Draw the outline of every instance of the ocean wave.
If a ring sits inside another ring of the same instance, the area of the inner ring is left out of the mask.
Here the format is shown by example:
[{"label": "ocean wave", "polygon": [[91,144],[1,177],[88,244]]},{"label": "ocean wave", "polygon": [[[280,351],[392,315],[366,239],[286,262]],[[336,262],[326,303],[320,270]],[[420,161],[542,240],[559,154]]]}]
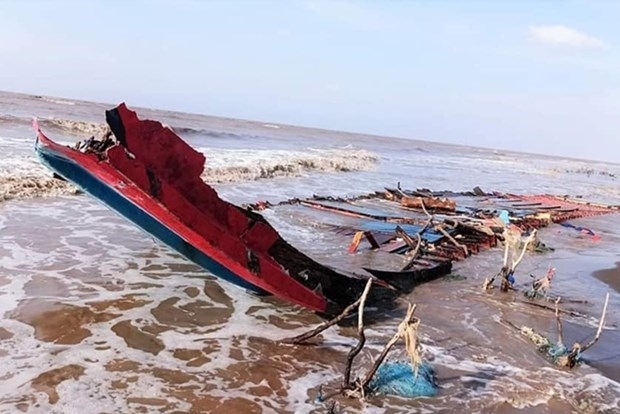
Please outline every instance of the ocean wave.
[{"label": "ocean wave", "polygon": [[172,130],[177,134],[183,137],[192,136],[199,136],[203,138],[209,138],[226,140],[251,139],[258,139],[263,138],[259,135],[243,134],[210,130],[200,128],[196,128],[185,126],[165,125]]},{"label": "ocean wave", "polygon": [[[276,150],[203,150],[207,157],[206,167],[202,177],[206,183],[227,183],[284,177],[298,176],[312,172],[345,172],[372,169],[378,160],[378,156],[366,150],[340,148],[342,149],[316,149],[305,152]],[[29,156],[23,157],[15,156],[6,158],[0,161],[0,202],[13,200],[42,197],[51,197],[63,195],[75,195],[81,193],[76,187],[65,181],[53,178],[51,173],[40,164],[35,157]]]},{"label": "ocean wave", "polygon": [[47,176],[40,174],[8,174],[4,173],[0,175],[0,202],[41,197],[52,197],[64,195],[75,195],[79,193],[79,190],[68,182],[54,178],[51,175]]},{"label": "ocean wave", "polygon": [[60,99],[37,95],[35,98],[46,102],[63,105],[68,105],[72,106],[75,105],[75,102],[68,100]]},{"label": "ocean wave", "polygon": [[342,172],[372,170],[378,161],[378,156],[370,151],[359,149],[341,148],[343,149],[315,149],[304,152],[298,151],[266,150],[219,150],[215,151],[207,150],[203,151],[207,156],[207,167],[202,176],[203,180],[212,183],[221,183],[245,181],[283,177],[300,176],[312,172]]},{"label": "ocean wave", "polygon": [[99,136],[108,131],[109,127],[104,123],[100,123],[67,119],[55,118],[43,118],[38,120],[39,124],[42,126],[47,126],[51,128],[56,128],[72,134],[80,135]]},{"label": "ocean wave", "polygon": [[[108,130],[108,126],[104,123],[90,122],[86,121],[49,117],[48,117],[46,118],[37,118],[38,123],[43,127],[59,130],[73,135],[96,136],[103,134]],[[6,114],[0,114],[0,125],[30,125],[32,121],[32,117],[17,116]]]},{"label": "ocean wave", "polygon": [[20,117],[6,114],[0,114],[0,125],[5,124],[20,124],[29,121],[25,118]]},{"label": "ocean wave", "polygon": [[606,169],[598,169],[590,167],[566,168],[557,167],[552,169],[553,173],[558,173],[575,174],[584,175],[588,177],[594,176],[599,175],[597,176],[612,178],[610,179],[615,180],[617,176],[617,172]]},{"label": "ocean wave", "polygon": [[[106,132],[109,128],[106,123],[92,122],[72,119],[49,117],[37,119],[41,126],[54,129],[68,133],[72,135],[81,135],[86,138],[90,136],[99,136]],[[170,125],[165,125],[179,135],[184,136],[199,136],[209,138],[228,140],[243,139],[251,139],[262,138],[258,135],[239,134],[228,132],[224,132],[186,126]],[[29,125],[32,121],[31,117],[16,116],[7,114],[0,114],[0,124]]]}]

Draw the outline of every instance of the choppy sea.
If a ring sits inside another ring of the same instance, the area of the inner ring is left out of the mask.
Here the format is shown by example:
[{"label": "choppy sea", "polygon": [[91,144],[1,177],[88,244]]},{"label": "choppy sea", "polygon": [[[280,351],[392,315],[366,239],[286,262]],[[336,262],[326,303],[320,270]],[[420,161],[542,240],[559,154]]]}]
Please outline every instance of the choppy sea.
[{"label": "choppy sea", "polygon": [[[321,321],[315,314],[272,298],[258,297],[217,279],[176,254],[86,195],[56,179],[36,160],[31,119],[36,116],[48,137],[70,144],[101,132],[105,111],[114,105],[0,92],[0,412],[51,413],[174,413],[187,412],[242,413],[326,413],[329,406],[316,402],[319,386],[335,388],[341,383],[346,353],[357,341],[354,327],[332,327],[314,345],[296,346],[278,344],[276,340],[297,334]],[[609,309],[601,340],[584,355],[585,363],[571,371],[553,368],[524,337],[502,321],[525,325],[555,337],[554,313],[522,304],[518,293],[481,292],[483,278],[496,273],[502,263],[502,249],[493,249],[454,265],[461,279],[442,279],[417,287],[388,318],[367,328],[368,344],[354,367],[354,375],[363,373],[396,329],[409,302],[417,304],[423,355],[436,369],[441,390],[437,397],[412,400],[375,396],[362,402],[338,398],[340,413],[476,413],[579,413],[620,412],[620,269],[620,216],[613,215],[576,220],[574,224],[588,227],[601,236],[599,240],[554,224],[540,232],[542,241],[556,249],[551,253],[526,256],[516,282],[525,287],[533,274],[542,276],[549,266],[557,268],[552,293],[574,301],[569,307],[584,316],[565,316],[564,342],[584,342],[595,334],[606,291],[611,293]],[[226,200],[241,203],[317,195],[354,196],[401,183],[402,188],[466,191],[478,186],[488,191],[564,194],[620,205],[619,164],[510,152],[182,113],[135,108],[140,117],[161,120],[207,156],[204,177]],[[346,253],[346,245],[335,246],[328,229],[295,216],[290,209],[266,210],[265,217],[295,246],[318,259]],[[397,347],[392,358],[402,357],[404,350]]]}]

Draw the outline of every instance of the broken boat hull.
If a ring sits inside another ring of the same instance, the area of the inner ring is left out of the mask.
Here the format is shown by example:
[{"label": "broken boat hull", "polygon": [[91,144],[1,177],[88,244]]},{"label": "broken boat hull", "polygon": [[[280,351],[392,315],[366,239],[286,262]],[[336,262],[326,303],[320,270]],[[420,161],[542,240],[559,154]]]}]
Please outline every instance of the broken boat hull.
[{"label": "broken boat hull", "polygon": [[[361,294],[370,274],[341,273],[310,258],[286,242],[261,215],[236,206],[220,198],[216,191],[202,180],[205,157],[186,143],[171,130],[157,121],[141,120],[122,103],[116,108],[106,112],[106,118],[113,134],[106,135],[101,142],[92,138],[73,148],[55,143],[43,134],[35,121],[34,125],[37,135],[35,149],[42,162],[55,173],[78,187],[187,258],[220,278],[257,293],[268,293],[326,316],[337,314]],[[387,309],[402,292],[384,281],[376,279],[368,297],[368,303],[380,304]]]},{"label": "broken boat hull", "polygon": [[131,185],[120,178],[113,175],[106,177],[92,173],[75,158],[82,154],[68,154],[64,147],[54,143],[45,137],[35,125],[38,132],[35,148],[41,162],[47,167],[66,180],[71,182],[120,215],[138,226],[147,233],[193,262],[211,272],[215,275],[236,285],[255,293],[265,293],[261,289],[241,278],[185,240],[179,234],[156,218],[138,204],[134,203],[126,193],[119,191],[121,187],[126,188]]}]

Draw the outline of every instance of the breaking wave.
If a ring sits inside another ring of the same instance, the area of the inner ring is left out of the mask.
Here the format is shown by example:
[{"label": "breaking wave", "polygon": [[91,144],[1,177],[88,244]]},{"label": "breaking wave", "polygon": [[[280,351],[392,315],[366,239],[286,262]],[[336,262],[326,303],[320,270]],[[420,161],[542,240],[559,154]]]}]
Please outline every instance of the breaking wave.
[{"label": "breaking wave", "polygon": [[207,156],[207,167],[201,177],[207,182],[220,183],[246,181],[280,177],[300,176],[312,172],[345,172],[371,170],[378,161],[378,156],[368,150],[345,148],[336,149],[311,149],[307,151],[247,150],[219,150],[215,151],[207,150],[203,151]]},{"label": "breaking wave", "polygon": [[[50,117],[46,118],[37,118],[38,123],[43,127],[53,128],[73,135],[96,136],[100,135],[106,131],[108,127],[105,123],[101,123],[84,121],[59,118]],[[0,125],[4,124],[23,125],[29,125],[32,121],[32,117],[26,117],[3,114],[0,117]]]},{"label": "breaking wave", "polygon": [[0,203],[12,200],[42,197],[51,197],[65,195],[75,195],[79,193],[78,189],[65,181],[53,178],[51,175],[47,176],[36,174],[26,174],[14,175],[0,174]]},{"label": "breaking wave", "polygon": [[108,130],[107,124],[93,122],[54,118],[44,118],[37,120],[41,126],[48,126],[52,128],[57,128],[69,133],[79,135],[100,136]]},{"label": "breaking wave", "polygon": [[27,119],[11,115],[3,114],[4,115],[0,115],[0,125],[7,124],[17,124],[24,123],[28,120]]},{"label": "breaking wave", "polygon": [[[366,170],[372,169],[378,160],[378,156],[369,151],[349,148],[337,149],[313,149],[306,152],[277,150],[216,150],[202,149],[207,158],[206,167],[202,177],[206,183],[227,183],[284,177],[298,176],[313,172],[342,172]],[[5,201],[32,198],[79,194],[79,190],[70,183],[52,177],[52,173],[43,167],[34,156],[19,156],[13,155],[0,160],[0,203]]]}]

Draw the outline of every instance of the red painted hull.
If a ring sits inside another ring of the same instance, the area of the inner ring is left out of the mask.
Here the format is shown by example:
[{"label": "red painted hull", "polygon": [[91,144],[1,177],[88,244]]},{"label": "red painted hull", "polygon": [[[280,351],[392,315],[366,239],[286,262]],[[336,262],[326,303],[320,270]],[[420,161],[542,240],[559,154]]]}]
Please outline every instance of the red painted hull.
[{"label": "red painted hull", "polygon": [[[307,284],[308,275],[290,275],[298,269],[287,268],[275,259],[270,252],[292,249],[260,215],[246,211],[221,199],[213,189],[199,178],[204,166],[204,156],[193,149],[172,132],[158,122],[141,120],[123,105],[107,113],[109,122],[119,142],[107,149],[103,157],[93,153],[86,153],[54,143],[37,128],[38,146],[55,155],[67,158],[87,171],[104,185],[110,188],[176,234],[193,247],[241,279],[262,290],[288,301],[322,313],[330,313],[344,306],[354,299],[363,284],[362,280],[346,277],[317,263],[293,249],[306,265],[308,272],[323,272],[325,275],[317,275],[318,285],[312,286],[313,277]],[[332,290],[339,290],[342,296],[330,298],[324,294],[333,278]]]}]

